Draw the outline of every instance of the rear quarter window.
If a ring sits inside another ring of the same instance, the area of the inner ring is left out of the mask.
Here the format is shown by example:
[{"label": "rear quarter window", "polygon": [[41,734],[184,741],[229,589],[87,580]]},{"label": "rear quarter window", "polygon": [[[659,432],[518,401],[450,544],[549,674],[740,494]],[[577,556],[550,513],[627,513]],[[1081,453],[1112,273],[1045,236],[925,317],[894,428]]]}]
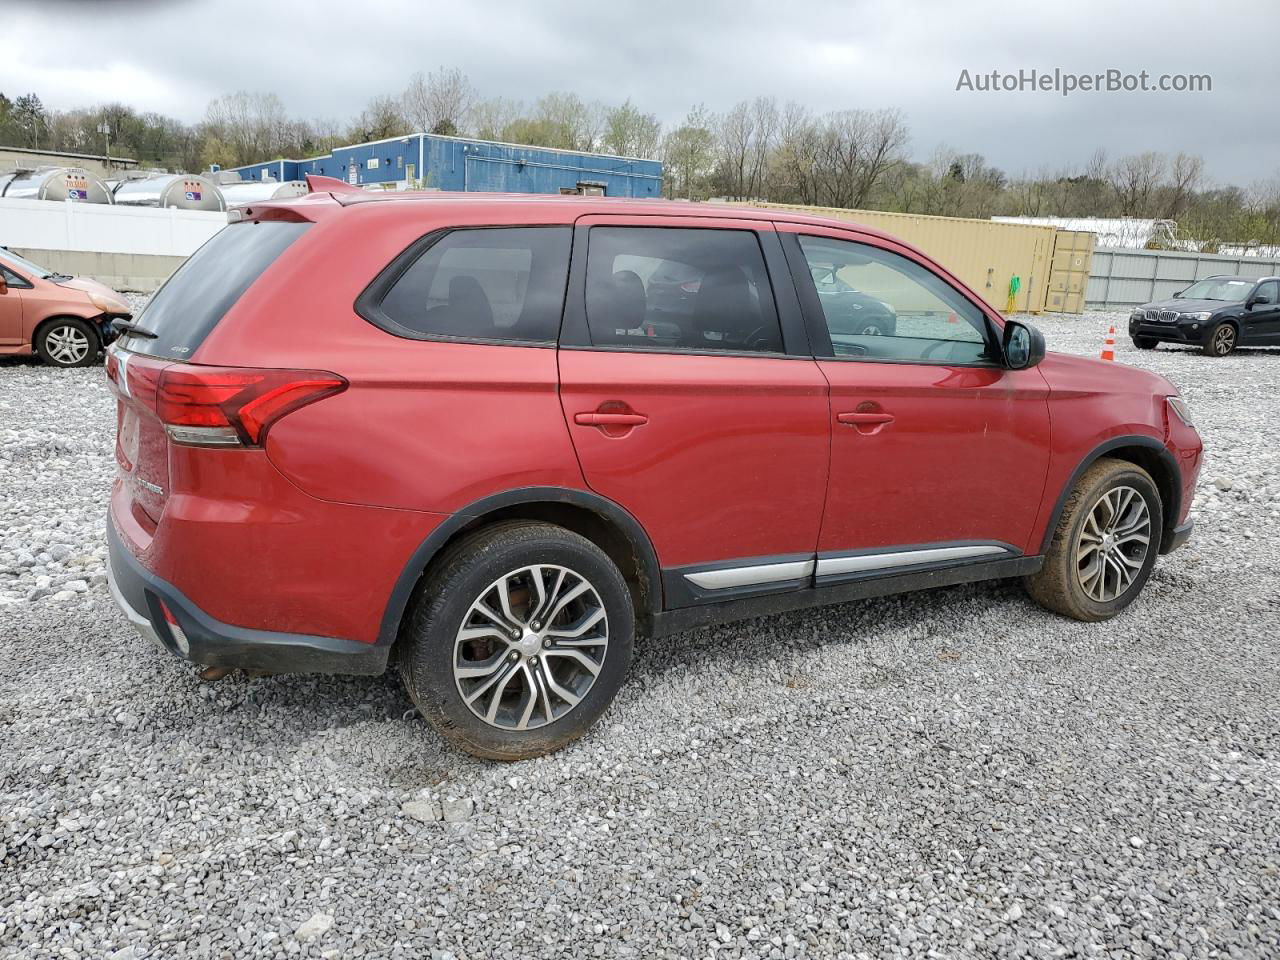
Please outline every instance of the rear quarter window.
[{"label": "rear quarter window", "polygon": [[357,309],[366,319],[389,332],[406,338],[549,344],[557,341],[566,287],[571,234],[569,227],[544,226],[540,227],[491,227],[459,229],[422,238],[396,259],[357,300]]},{"label": "rear quarter window", "polygon": [[156,333],[155,339],[126,335],[128,350],[142,354],[180,360],[189,359],[226,313],[279,256],[313,224],[303,222],[281,221],[247,221],[224,227],[185,261],[156,293],[135,321],[139,328]]}]

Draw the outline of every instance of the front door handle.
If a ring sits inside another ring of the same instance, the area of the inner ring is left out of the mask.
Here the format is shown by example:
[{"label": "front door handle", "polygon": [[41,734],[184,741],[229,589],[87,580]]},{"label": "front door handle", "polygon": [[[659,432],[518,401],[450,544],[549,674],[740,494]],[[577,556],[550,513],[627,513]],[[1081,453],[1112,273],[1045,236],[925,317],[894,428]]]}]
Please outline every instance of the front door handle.
[{"label": "front door handle", "polygon": [[846,412],[837,414],[838,423],[857,426],[873,426],[891,423],[895,419],[893,415],[882,412]]},{"label": "front door handle", "polygon": [[574,422],[579,425],[600,427],[619,426],[630,427],[649,423],[647,416],[636,413],[622,413],[594,412],[581,412],[574,415]]}]

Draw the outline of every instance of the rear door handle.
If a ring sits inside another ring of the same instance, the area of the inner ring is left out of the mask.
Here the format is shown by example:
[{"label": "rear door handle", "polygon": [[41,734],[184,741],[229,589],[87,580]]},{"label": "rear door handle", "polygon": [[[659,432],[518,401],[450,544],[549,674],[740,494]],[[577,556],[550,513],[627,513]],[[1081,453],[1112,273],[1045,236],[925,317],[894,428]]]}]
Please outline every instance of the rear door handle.
[{"label": "rear door handle", "polygon": [[574,422],[580,425],[601,427],[608,426],[633,426],[647,424],[648,420],[647,416],[635,413],[616,413],[582,412],[574,415]]},{"label": "rear door handle", "polygon": [[847,412],[837,414],[837,419],[839,423],[851,425],[880,425],[893,422],[895,418],[891,414],[880,412]]}]

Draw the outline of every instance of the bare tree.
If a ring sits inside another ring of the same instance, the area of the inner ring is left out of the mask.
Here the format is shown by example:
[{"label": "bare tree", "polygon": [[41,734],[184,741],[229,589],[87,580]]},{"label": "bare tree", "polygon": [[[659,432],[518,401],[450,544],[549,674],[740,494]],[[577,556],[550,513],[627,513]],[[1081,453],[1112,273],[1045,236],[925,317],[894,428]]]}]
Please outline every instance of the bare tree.
[{"label": "bare tree", "polygon": [[291,145],[291,124],[281,99],[275,94],[242,92],[217,98],[209,104],[206,112],[205,129],[208,136],[224,146],[235,166],[281,157]]},{"label": "bare tree", "polygon": [[747,187],[747,196],[760,197],[765,193],[765,184],[768,172],[768,160],[775,143],[779,122],[779,114],[776,102],[772,97],[757,97],[752,105],[754,133],[750,154]]},{"label": "bare tree", "polygon": [[1164,174],[1166,163],[1163,155],[1153,152],[1124,156],[1108,169],[1108,179],[1117,199],[1121,215],[1142,217],[1153,215],[1153,198]]},{"label": "bare tree", "polygon": [[413,131],[403,113],[398,98],[387,95],[373,97],[355,120],[349,132],[351,139],[358,141],[372,141],[407,135]]},{"label": "bare tree", "polygon": [[500,141],[513,139],[511,130],[524,114],[524,106],[519,102],[500,97],[477,102],[472,110],[472,132],[480,139]]},{"label": "bare tree", "polygon": [[1204,175],[1204,165],[1201,157],[1180,152],[1173,158],[1170,168],[1170,181],[1164,197],[1161,214],[1163,218],[1176,219],[1184,213],[1201,187]]},{"label": "bare tree", "polygon": [[420,71],[413,74],[406,89],[400,97],[405,118],[416,130],[451,136],[459,135],[470,128],[471,112],[476,100],[476,94],[466,75],[458,68],[442,68],[425,75]]},{"label": "bare tree", "polygon": [[749,162],[755,137],[755,117],[748,100],[737,104],[715,124],[716,144],[721,185],[727,195],[740,199],[748,196]]},{"label": "bare tree", "polygon": [[819,125],[805,105],[789,101],[783,110],[779,125],[778,144],[773,155],[770,178],[772,182],[771,194],[778,200],[811,204],[819,203],[818,163],[821,146],[821,133]]}]

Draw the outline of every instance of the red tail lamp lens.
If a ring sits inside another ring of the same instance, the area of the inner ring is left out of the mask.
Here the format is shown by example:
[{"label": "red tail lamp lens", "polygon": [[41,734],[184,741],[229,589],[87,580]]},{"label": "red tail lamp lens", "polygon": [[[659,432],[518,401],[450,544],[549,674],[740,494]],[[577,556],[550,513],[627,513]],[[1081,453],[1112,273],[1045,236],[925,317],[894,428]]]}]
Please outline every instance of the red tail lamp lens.
[{"label": "red tail lamp lens", "polygon": [[271,425],[284,416],[313,402],[338,393],[347,388],[347,381],[336,374],[319,371],[276,370],[175,365],[165,369],[161,376],[157,398],[157,415],[169,429],[170,436],[179,442],[200,445],[203,441],[213,445],[262,445]]}]

